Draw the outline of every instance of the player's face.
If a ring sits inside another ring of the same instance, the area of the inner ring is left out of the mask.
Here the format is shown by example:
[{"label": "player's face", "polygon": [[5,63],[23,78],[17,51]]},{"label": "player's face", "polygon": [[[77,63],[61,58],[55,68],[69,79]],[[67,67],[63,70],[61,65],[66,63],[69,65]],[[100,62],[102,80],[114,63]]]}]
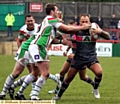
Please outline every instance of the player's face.
[{"label": "player's face", "polygon": [[58,16],[58,8],[59,7],[55,6],[54,15],[55,18],[59,17]]},{"label": "player's face", "polygon": [[25,22],[27,26],[28,31],[29,30],[33,30],[34,29],[34,25],[35,21],[33,17],[26,17],[26,21]]},{"label": "player's face", "polygon": [[80,25],[82,25],[86,23],[90,23],[90,18],[87,16],[81,16],[80,21]]}]

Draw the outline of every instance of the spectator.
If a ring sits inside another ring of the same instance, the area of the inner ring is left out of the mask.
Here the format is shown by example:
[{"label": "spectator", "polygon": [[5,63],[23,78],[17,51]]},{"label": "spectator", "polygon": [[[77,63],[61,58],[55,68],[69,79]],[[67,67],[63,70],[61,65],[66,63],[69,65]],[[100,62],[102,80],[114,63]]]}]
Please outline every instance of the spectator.
[{"label": "spectator", "polygon": [[[117,21],[115,13],[114,15],[113,13],[110,21],[110,29],[116,29],[117,27]],[[115,30],[111,30],[110,36],[111,34],[111,37],[113,33],[114,34],[116,35],[116,31]]]},{"label": "spectator", "polygon": [[119,19],[117,26],[118,29],[120,29],[120,21]]},{"label": "spectator", "polygon": [[117,25],[117,21],[115,13],[114,15],[113,13],[110,21],[110,28],[115,29],[116,29]]},{"label": "spectator", "polygon": [[103,28],[103,20],[101,16],[99,15],[97,18],[96,23],[101,27],[99,28]]},{"label": "spectator", "polygon": [[10,12],[6,15],[5,20],[7,24],[6,24],[8,28],[7,33],[8,31],[7,36],[13,36],[12,29],[14,21],[15,23],[15,18],[13,14]]},{"label": "spectator", "polygon": [[93,16],[92,18],[90,13],[89,15],[91,24],[93,22],[95,22],[93,18]]},{"label": "spectator", "polygon": [[75,21],[75,25],[79,25],[79,17],[76,15],[74,15],[73,20]]},{"label": "spectator", "polygon": [[117,36],[113,33],[111,37],[111,40],[118,40]]},{"label": "spectator", "polygon": [[120,20],[119,20],[117,25],[119,36],[120,39]]}]

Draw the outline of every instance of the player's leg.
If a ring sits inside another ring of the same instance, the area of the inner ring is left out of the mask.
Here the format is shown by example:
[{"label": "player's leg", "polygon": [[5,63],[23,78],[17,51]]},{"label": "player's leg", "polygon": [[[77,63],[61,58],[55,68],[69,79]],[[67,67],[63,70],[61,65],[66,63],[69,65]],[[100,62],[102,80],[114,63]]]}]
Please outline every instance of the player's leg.
[{"label": "player's leg", "polygon": [[[24,66],[26,66],[30,74],[32,72],[32,68],[29,62],[29,54],[27,50],[24,55],[25,61],[24,62]],[[25,76],[21,77],[18,81],[14,82],[14,84],[12,85],[10,90],[12,91],[12,89],[18,87],[16,86],[21,86],[22,85],[25,78]],[[33,81],[32,87],[34,87],[34,83]]]},{"label": "player's leg", "polygon": [[23,76],[12,84],[11,87],[13,89],[14,89],[19,86],[21,86],[24,80],[27,76],[26,74],[25,76]]},{"label": "player's leg", "polygon": [[53,82],[54,80],[56,84],[57,82],[58,87],[61,87],[60,75],[58,74],[53,75],[53,74],[50,73],[48,78],[53,80]]},{"label": "player's leg", "polygon": [[86,75],[86,71],[88,70],[85,69],[83,70],[79,70],[79,75],[80,79],[92,85],[92,87],[94,87],[94,83],[95,84],[93,80],[88,76]]},{"label": "player's leg", "polygon": [[[30,83],[34,82],[39,74],[39,69],[38,71],[37,65],[36,67],[33,63],[32,65],[32,69],[33,67],[32,73],[27,76],[24,80],[22,85],[19,90],[15,96],[15,99],[18,100],[25,100],[26,99],[23,93],[24,91]],[[33,88],[32,87],[32,89],[33,89]]]},{"label": "player's leg", "polygon": [[19,80],[15,81],[8,90],[9,95],[11,99],[14,99],[14,91],[15,93],[14,89],[19,86],[21,86],[23,82],[26,77],[27,76],[22,76]]},{"label": "player's leg", "polygon": [[100,94],[98,88],[102,79],[102,68],[100,64],[98,63],[96,63],[90,66],[91,71],[95,74],[94,82],[95,82],[93,91],[95,98],[100,98]]},{"label": "player's leg", "polygon": [[2,91],[0,95],[0,99],[4,99],[7,91],[11,86],[14,82],[15,79],[21,74],[24,69],[24,65],[23,67],[19,62],[16,62],[14,69],[12,73],[12,74],[9,75],[6,80],[4,84],[3,90]]},{"label": "player's leg", "polygon": [[42,61],[44,62],[37,62],[37,65],[40,71],[41,75],[37,80],[35,86],[35,87],[32,92],[31,100],[38,100],[38,98],[39,100],[38,95],[46,81],[49,76],[50,71],[49,73],[50,69],[49,71],[50,65],[51,64],[47,61]]},{"label": "player's leg", "polygon": [[38,95],[41,89],[45,83],[48,77],[49,77],[50,71],[49,73],[50,70],[49,69],[50,67],[49,58],[47,54],[47,49],[44,47],[38,47],[38,45],[34,44],[33,44],[29,46],[29,52],[31,57],[33,61],[33,62],[37,63],[37,66],[41,74],[41,75],[37,80],[35,86],[35,87],[32,92],[31,100],[36,100],[34,99],[38,100],[38,98],[39,100]]},{"label": "player's leg", "polygon": [[[8,89],[10,97],[13,98],[14,94],[14,89],[17,87],[22,85],[24,80],[27,76],[28,75],[24,76],[23,76],[12,84],[10,88]],[[27,67],[30,74],[32,70],[32,69],[30,65],[27,65]],[[32,87],[34,87],[34,83],[33,81]],[[26,64],[27,64],[27,63],[26,62]]]},{"label": "player's leg", "polygon": [[53,97],[53,100],[60,100],[63,94],[66,90],[68,87],[70,83],[74,78],[78,71],[79,70],[77,70],[74,68],[70,68],[66,77],[63,82],[61,87],[59,91],[55,97]]},{"label": "player's leg", "polygon": [[[63,65],[62,69],[60,71],[60,79],[59,77],[61,83],[62,82],[63,82],[65,74],[67,73],[70,66],[70,62],[67,61],[69,60],[65,61],[65,63]],[[57,85],[55,89],[48,91],[49,94],[56,94],[58,91],[60,87]]]}]

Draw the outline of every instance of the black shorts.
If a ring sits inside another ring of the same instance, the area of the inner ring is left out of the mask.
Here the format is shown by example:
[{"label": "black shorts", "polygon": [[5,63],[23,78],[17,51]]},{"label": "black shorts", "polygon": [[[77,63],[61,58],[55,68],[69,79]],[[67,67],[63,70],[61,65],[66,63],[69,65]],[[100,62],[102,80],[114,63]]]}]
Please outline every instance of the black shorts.
[{"label": "black shorts", "polygon": [[69,57],[66,61],[71,64],[72,60],[73,59],[69,59]]},{"label": "black shorts", "polygon": [[76,60],[74,57],[71,63],[71,67],[76,69],[79,70],[83,70],[87,68],[90,68],[90,66],[96,63],[100,63],[99,62],[96,56],[96,55],[94,56],[92,56],[87,59],[83,60],[77,58]]}]

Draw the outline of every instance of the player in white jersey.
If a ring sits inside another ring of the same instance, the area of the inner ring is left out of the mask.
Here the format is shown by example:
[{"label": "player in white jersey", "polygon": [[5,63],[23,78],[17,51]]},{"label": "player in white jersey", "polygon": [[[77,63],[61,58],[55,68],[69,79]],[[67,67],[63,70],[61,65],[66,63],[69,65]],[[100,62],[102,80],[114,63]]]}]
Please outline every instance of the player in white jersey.
[{"label": "player in white jersey", "polygon": [[[28,22],[20,28],[18,36],[17,43],[18,47],[20,47],[20,46],[24,40],[26,40],[30,38],[30,36],[31,36],[39,30],[40,27],[41,26],[36,23],[34,23],[34,27],[33,29],[33,24],[27,24],[30,22]],[[31,28],[30,29],[30,27],[31,27]]]},{"label": "player in white jersey", "polygon": [[[31,56],[31,62],[34,61],[32,62],[36,63],[41,73],[41,75],[38,79],[35,85],[35,89],[34,87],[31,98],[33,100],[39,100],[38,95],[41,89],[45,83],[48,77],[49,77],[50,69],[49,71],[50,66],[49,59],[47,52],[47,49],[55,37],[55,35],[56,29],[61,30],[67,32],[75,32],[81,30],[90,28],[91,25],[90,24],[86,24],[83,26],[68,26],[64,24],[59,22],[57,18],[57,16],[58,8],[56,4],[47,4],[45,8],[47,16],[45,18],[42,22],[41,24],[41,28],[38,34],[39,35],[36,35],[34,40],[32,41],[30,46],[29,47],[29,52]],[[56,40],[56,43],[62,43],[63,41]],[[36,73],[32,72],[33,75]]]},{"label": "player in white jersey", "polygon": [[[13,95],[14,91],[11,87],[12,83],[14,85],[12,86],[21,85],[22,83],[22,82],[26,76],[21,77],[19,81],[18,79],[18,81],[14,83],[14,81],[23,71],[26,65],[30,73],[32,69],[31,68],[29,64],[29,59],[28,52],[19,48],[16,54],[14,59],[16,60],[16,63],[13,71],[7,78],[4,84],[3,90],[2,91],[0,95],[0,99],[5,99],[5,97],[8,89],[9,93],[10,96],[12,100],[13,99]],[[35,23],[35,20],[33,16],[31,15],[26,15],[25,20],[25,24],[20,30],[18,36],[17,43],[18,47],[20,47],[23,41],[27,40],[28,38],[39,30],[39,25]],[[24,56],[21,56],[21,52],[22,54]]]}]

